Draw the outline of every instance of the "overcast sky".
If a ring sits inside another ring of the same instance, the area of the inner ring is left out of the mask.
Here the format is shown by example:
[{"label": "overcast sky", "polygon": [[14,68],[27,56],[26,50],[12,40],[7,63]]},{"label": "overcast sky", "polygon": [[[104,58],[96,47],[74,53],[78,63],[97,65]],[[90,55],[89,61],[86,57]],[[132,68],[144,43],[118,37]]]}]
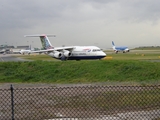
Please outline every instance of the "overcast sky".
[{"label": "overcast sky", "polygon": [[49,38],[53,46],[59,46],[66,45],[64,46],[81,45],[95,45],[102,48],[107,48],[111,47],[111,41],[114,41],[117,46],[127,46],[131,47],[138,46],[146,46],[144,45],[154,46],[155,45],[160,46],[160,0],[0,0],[0,44],[5,44],[17,46],[18,45],[23,45],[32,44],[33,47],[41,47],[40,38],[25,38],[24,35],[33,34],[53,34],[57,36]]}]

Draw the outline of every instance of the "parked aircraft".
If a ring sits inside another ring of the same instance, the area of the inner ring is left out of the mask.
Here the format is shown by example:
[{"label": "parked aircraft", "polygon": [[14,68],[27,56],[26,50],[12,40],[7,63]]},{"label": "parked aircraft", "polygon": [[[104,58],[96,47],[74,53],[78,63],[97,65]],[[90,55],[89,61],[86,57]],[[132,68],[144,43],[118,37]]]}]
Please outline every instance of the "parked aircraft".
[{"label": "parked aircraft", "polygon": [[0,50],[0,54],[3,54],[4,55],[10,52],[10,49],[6,48]]},{"label": "parked aircraft", "polygon": [[28,54],[28,56],[31,52],[31,50],[28,50],[22,49],[20,50],[12,50],[12,53],[15,54],[23,54],[21,55]]},{"label": "parked aircraft", "polygon": [[5,53],[7,51],[5,49],[1,49],[0,52],[1,53]]},{"label": "parked aircraft", "polygon": [[31,52],[31,50],[23,50],[23,49],[18,52],[21,52],[19,53],[23,55],[26,54],[30,54]]},{"label": "parked aircraft", "polygon": [[129,47],[123,46],[119,47],[121,46],[115,46],[114,42],[112,40],[112,47],[116,54],[121,51],[123,51],[123,53],[124,53],[131,51],[127,48]]},{"label": "parked aircraft", "polygon": [[15,50],[12,49],[12,53],[16,54],[20,54],[24,55],[25,54],[29,54],[27,55],[31,54],[32,50],[31,51],[31,47],[30,45],[29,49],[25,49]]},{"label": "parked aircraft", "polygon": [[43,46],[44,50],[37,51],[33,51],[30,53],[41,53],[43,52],[54,58],[62,60],[75,60],[92,59],[100,59],[105,57],[106,55],[101,49],[95,46],[76,46],[60,47],[53,47],[48,38],[49,37],[53,37],[53,35],[48,35],[42,34],[44,35],[25,35],[25,37],[40,37],[41,42],[42,44],[42,48]]}]

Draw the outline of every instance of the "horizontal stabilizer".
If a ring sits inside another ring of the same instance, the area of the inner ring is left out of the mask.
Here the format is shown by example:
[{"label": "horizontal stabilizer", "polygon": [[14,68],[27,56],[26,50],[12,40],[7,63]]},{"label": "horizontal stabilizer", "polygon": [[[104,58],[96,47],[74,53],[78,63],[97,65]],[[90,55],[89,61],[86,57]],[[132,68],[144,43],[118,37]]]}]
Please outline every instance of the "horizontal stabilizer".
[{"label": "horizontal stabilizer", "polygon": [[44,36],[51,37],[56,37],[56,35],[48,34],[37,34],[35,35],[24,35],[24,37],[46,37]]}]

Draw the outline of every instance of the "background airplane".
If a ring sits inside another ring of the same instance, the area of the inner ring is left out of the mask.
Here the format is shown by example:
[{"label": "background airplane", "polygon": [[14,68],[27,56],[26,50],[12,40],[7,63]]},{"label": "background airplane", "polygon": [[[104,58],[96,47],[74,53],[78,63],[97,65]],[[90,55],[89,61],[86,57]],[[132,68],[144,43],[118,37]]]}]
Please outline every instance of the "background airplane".
[{"label": "background airplane", "polygon": [[42,45],[42,46],[44,50],[36,51],[31,51],[31,53],[41,53],[43,52],[52,57],[57,59],[64,60],[75,60],[92,59],[100,59],[106,57],[106,54],[99,48],[95,46],[76,46],[60,47],[53,47],[50,42],[48,38],[48,36],[52,37],[55,35],[48,35],[42,34],[44,35],[25,35],[25,37],[40,37],[40,38]]},{"label": "background airplane", "polygon": [[12,50],[12,53],[16,54],[20,54],[25,55],[26,54],[30,55],[32,53],[31,46],[30,44],[30,47],[27,49],[22,49],[17,51],[16,49],[16,51]]},{"label": "background airplane", "polygon": [[23,49],[18,52],[23,55],[25,54],[29,54],[27,55],[31,54],[31,50],[23,50]]},{"label": "background airplane", "polygon": [[10,49],[6,48],[8,49],[5,48],[0,50],[0,54],[4,54],[4,55],[10,52]]},{"label": "background airplane", "polygon": [[5,49],[1,49],[0,52],[2,54],[3,54],[7,51]]},{"label": "background airplane", "polygon": [[123,46],[119,47],[121,46],[115,46],[114,42],[112,40],[112,47],[116,54],[121,51],[123,51],[123,53],[124,53],[131,51],[127,48],[129,47]]}]

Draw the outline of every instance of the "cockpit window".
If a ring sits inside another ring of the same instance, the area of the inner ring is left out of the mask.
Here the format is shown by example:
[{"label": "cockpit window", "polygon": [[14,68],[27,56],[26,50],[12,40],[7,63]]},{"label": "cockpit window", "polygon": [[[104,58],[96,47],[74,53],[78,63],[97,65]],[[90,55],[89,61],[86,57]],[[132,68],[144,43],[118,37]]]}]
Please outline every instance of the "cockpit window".
[{"label": "cockpit window", "polygon": [[93,49],[92,52],[102,51],[100,49]]}]

